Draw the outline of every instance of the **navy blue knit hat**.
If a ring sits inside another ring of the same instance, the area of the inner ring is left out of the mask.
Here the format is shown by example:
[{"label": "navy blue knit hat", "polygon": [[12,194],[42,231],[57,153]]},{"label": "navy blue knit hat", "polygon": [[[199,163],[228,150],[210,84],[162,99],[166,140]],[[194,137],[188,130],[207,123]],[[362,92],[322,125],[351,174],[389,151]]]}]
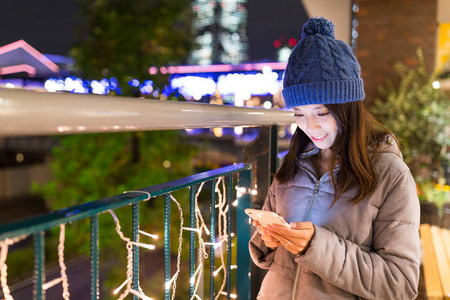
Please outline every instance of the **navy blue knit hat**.
[{"label": "navy blue knit hat", "polygon": [[335,39],[334,34],[334,25],[329,21],[323,18],[311,18],[303,27],[303,31],[302,38],[290,55],[284,75],[283,88],[282,92],[287,108],[304,105],[313,104],[327,104],[342,103],[363,100],[365,96],[363,82],[360,76],[361,70],[358,62],[353,54],[351,49],[345,42]]}]

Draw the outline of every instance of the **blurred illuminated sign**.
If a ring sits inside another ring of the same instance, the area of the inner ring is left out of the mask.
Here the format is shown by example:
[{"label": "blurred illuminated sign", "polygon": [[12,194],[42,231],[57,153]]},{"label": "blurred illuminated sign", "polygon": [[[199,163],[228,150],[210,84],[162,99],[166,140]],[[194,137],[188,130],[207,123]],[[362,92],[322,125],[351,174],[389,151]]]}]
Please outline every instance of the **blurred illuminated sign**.
[{"label": "blurred illuminated sign", "polygon": [[439,73],[446,72],[450,72],[450,60],[449,62],[450,54],[450,23],[440,23],[439,25],[438,46],[436,58],[436,71]]}]

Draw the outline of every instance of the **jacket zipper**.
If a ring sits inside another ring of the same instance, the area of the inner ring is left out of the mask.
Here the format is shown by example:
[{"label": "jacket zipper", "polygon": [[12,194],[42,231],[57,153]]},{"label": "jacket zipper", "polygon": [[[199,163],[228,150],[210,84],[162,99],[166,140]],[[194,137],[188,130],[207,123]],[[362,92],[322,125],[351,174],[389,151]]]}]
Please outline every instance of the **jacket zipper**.
[{"label": "jacket zipper", "polygon": [[[319,190],[320,183],[323,176],[322,177],[322,178],[316,181],[313,198],[310,204],[307,215],[306,214],[305,222],[309,220],[313,205],[317,194]],[[296,275],[294,281],[292,296],[292,300],[294,300],[296,299],[297,289],[301,266],[299,263],[297,264]]]}]

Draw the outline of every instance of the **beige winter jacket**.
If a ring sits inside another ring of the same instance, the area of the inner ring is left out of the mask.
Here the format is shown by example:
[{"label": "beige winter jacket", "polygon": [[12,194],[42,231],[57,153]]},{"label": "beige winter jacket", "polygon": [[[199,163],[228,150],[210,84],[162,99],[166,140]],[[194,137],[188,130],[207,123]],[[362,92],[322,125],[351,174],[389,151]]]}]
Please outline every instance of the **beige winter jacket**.
[{"label": "beige winter jacket", "polygon": [[327,299],[415,299],[419,280],[420,252],[419,226],[420,210],[415,183],[409,170],[402,160],[398,147],[387,138],[384,150],[375,162],[379,178],[379,184],[374,194],[356,205],[349,203],[348,199],[354,194],[355,190],[347,192],[330,208],[333,198],[333,189],[328,172],[319,180],[315,178],[310,157],[318,152],[317,148],[305,154],[298,160],[299,172],[292,182],[281,185],[274,180],[262,209],[277,212],[289,222],[311,221],[314,225],[315,232],[309,248],[303,255],[294,255],[281,246],[271,253],[261,239],[260,235],[256,230],[249,244],[251,257],[257,266],[269,270],[263,281],[258,298],[259,300],[288,299],[302,300]]}]

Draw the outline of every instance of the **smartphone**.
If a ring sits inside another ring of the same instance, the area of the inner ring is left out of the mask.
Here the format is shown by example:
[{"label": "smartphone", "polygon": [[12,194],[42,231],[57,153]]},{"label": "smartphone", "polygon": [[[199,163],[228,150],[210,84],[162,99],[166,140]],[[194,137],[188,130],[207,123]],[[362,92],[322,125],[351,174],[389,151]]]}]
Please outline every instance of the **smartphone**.
[{"label": "smartphone", "polygon": [[275,213],[270,211],[266,211],[255,209],[245,209],[245,213],[251,218],[254,220],[258,221],[261,226],[266,227],[272,224],[276,224],[285,226],[290,227],[290,225],[279,215]]}]

